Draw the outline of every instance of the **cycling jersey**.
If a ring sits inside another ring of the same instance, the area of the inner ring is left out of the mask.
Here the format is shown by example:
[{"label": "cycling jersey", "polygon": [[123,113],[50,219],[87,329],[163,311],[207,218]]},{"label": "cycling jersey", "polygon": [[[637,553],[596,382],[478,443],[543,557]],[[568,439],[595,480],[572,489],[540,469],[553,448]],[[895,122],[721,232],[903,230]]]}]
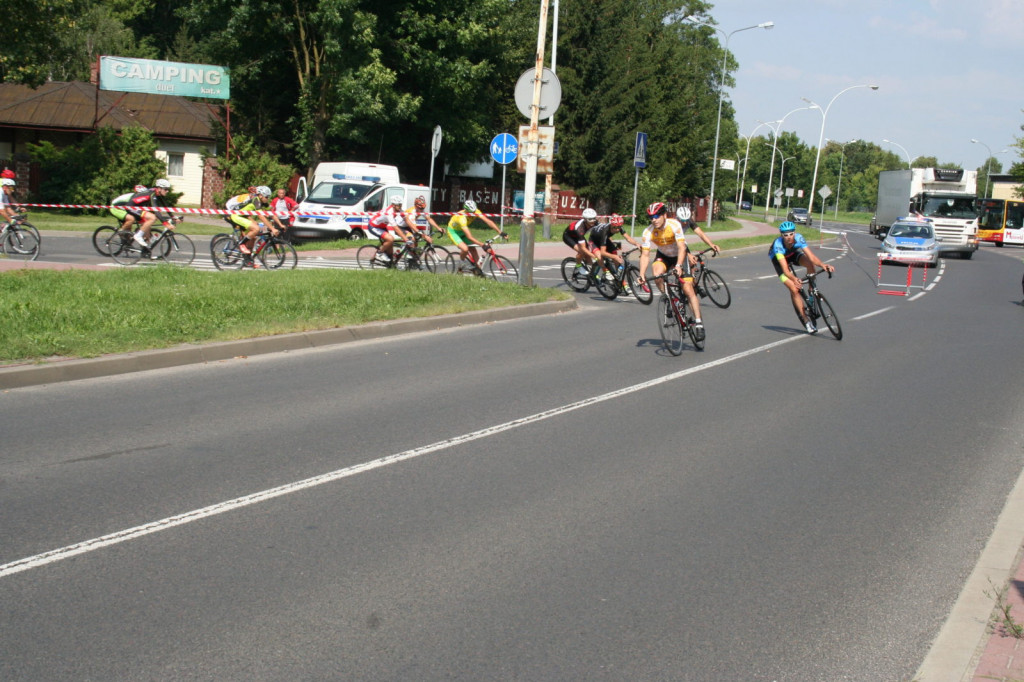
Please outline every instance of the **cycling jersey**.
[{"label": "cycling jersey", "polygon": [[796,233],[793,245],[787,249],[784,244],[782,236],[776,238],[771,245],[769,251],[769,255],[773,260],[778,259],[792,260],[793,258],[798,257],[800,251],[807,247],[807,243],[804,237],[800,233]]},{"label": "cycling jersey", "polygon": [[611,239],[613,231],[620,232],[622,228],[612,228],[611,223],[600,223],[591,229],[589,237],[590,242],[593,247],[598,248],[603,247],[610,251],[614,250],[614,244]]},{"label": "cycling jersey", "polygon": [[421,231],[426,231],[430,228],[427,226],[421,226],[417,224],[417,219],[421,216],[425,217],[429,214],[412,206],[397,216],[404,221],[403,223],[407,229]]},{"label": "cycling jersey", "polygon": [[111,201],[111,207],[109,210],[110,214],[112,215],[120,221],[123,221],[127,214],[127,211],[124,207],[133,196],[135,192],[130,192],[120,195]]},{"label": "cycling jersey", "polygon": [[678,242],[684,241],[684,229],[681,223],[675,219],[667,218],[660,229],[650,225],[644,230],[641,240],[641,249],[648,250],[656,245],[658,252],[667,256],[678,256],[679,252]]},{"label": "cycling jersey", "polygon": [[478,208],[474,213],[468,213],[465,209],[454,214],[449,221],[448,226],[449,230],[455,230],[461,232],[479,217],[484,214]]},{"label": "cycling jersey", "polygon": [[371,216],[368,225],[371,229],[382,230],[393,230],[397,223],[403,214],[402,211],[398,210],[393,206],[390,205],[381,211]]},{"label": "cycling jersey", "polygon": [[169,220],[171,216],[166,209],[168,208],[161,197],[156,194],[156,188],[151,188],[140,192],[133,193],[131,196],[124,204],[126,212],[131,214],[138,219],[141,219],[143,212],[154,208],[163,210],[152,211],[160,216],[161,220]]},{"label": "cycling jersey", "polygon": [[[233,211],[251,211],[258,210],[262,207],[262,203],[257,195],[247,193],[234,196],[225,203],[225,209]],[[243,214],[229,214],[224,218],[230,223],[242,228],[247,231],[256,225],[253,219],[257,217]]]}]

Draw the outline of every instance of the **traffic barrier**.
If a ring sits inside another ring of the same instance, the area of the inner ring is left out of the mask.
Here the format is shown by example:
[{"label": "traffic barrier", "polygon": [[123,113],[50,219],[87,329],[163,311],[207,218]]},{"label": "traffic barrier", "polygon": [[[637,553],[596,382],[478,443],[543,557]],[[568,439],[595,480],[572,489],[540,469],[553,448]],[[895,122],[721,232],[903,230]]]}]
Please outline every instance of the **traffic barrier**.
[{"label": "traffic barrier", "polygon": [[[929,264],[925,263],[906,263],[907,272],[906,279],[903,289],[878,289],[877,293],[881,295],[909,296],[912,289],[924,289],[926,285],[927,275]],[[879,253],[878,256],[878,272],[876,280],[876,286],[899,287],[900,283],[883,283],[881,280],[884,260],[887,255]],[[922,272],[921,284],[917,285],[913,284],[913,274],[916,265],[920,267],[919,268]]]}]

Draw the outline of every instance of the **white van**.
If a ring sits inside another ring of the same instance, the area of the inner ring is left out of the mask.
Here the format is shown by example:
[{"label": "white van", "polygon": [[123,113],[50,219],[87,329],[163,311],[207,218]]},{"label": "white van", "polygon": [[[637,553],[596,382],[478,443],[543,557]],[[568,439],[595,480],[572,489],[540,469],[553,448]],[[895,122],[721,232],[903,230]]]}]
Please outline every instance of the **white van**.
[{"label": "white van", "polygon": [[[326,162],[318,165],[313,173],[313,188],[309,192],[304,178],[300,178],[297,194],[299,205],[290,231],[295,238],[302,239],[340,238],[359,239],[367,236],[368,213],[380,211],[389,204],[394,195],[403,196],[403,208],[410,208],[417,196],[424,196],[428,212],[430,207],[429,188],[421,185],[401,184],[397,167],[388,165],[356,162]],[[345,215],[332,215],[339,212]]]}]

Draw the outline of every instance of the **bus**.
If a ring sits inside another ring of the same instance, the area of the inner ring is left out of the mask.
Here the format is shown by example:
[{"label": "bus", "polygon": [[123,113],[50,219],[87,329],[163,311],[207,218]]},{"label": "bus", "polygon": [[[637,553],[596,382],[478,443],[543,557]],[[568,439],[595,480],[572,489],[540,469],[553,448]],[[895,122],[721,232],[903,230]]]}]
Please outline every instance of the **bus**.
[{"label": "bus", "polygon": [[1012,244],[1024,246],[1024,201],[997,199],[984,199],[979,202],[978,239],[982,242],[994,243],[997,247],[1001,247],[1005,244]]}]

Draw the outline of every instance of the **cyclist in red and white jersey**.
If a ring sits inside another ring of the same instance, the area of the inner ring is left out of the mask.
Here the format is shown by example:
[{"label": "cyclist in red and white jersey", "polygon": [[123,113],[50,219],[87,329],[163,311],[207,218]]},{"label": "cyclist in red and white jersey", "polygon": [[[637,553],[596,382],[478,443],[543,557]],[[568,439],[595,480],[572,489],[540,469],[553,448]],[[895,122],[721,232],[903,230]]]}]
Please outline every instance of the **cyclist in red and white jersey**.
[{"label": "cyclist in red and white jersey", "polygon": [[401,195],[396,195],[391,198],[388,206],[381,211],[372,215],[368,222],[368,230],[371,235],[378,237],[381,241],[381,245],[377,258],[388,263],[393,259],[394,252],[395,232],[404,241],[409,241],[413,238],[405,232],[401,227],[406,224],[402,207],[403,199]]}]

